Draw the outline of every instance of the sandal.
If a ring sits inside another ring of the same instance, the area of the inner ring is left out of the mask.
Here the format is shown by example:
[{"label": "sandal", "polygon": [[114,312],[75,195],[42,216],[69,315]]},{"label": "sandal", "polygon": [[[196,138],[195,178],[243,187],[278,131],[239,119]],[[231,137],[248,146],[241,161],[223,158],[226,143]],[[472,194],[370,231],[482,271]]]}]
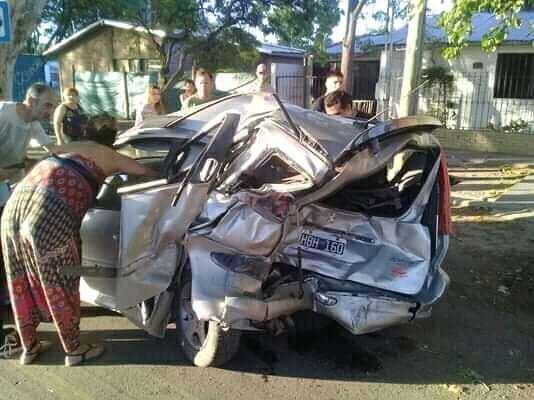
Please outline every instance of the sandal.
[{"label": "sandal", "polygon": [[51,348],[52,343],[44,341],[40,341],[29,350],[23,350],[20,359],[20,365],[26,365],[30,364],[39,356]]},{"label": "sandal", "polygon": [[16,330],[12,329],[6,329],[4,332],[4,344],[0,343],[0,358],[9,358],[16,354],[20,353],[23,349],[20,340],[19,336]]},{"label": "sandal", "polygon": [[[86,350],[80,353],[68,353],[65,358],[65,366],[69,367],[77,365],[89,360],[95,359],[101,356],[104,352],[104,346],[95,344],[88,344]],[[82,346],[81,345],[77,350]]]}]

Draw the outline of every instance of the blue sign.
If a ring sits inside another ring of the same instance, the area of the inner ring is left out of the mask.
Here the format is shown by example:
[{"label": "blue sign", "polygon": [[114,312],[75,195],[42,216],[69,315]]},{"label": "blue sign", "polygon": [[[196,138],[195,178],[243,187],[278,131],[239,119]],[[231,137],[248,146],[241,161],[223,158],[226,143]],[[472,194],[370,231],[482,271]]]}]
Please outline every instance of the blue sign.
[{"label": "blue sign", "polygon": [[13,99],[16,101],[24,101],[25,93],[28,87],[37,82],[44,82],[45,80],[44,63],[42,58],[38,56],[21,54],[17,58],[15,64],[15,78],[13,82]]},{"label": "blue sign", "polygon": [[10,15],[9,8],[9,4],[5,1],[0,1],[0,43],[5,42],[10,42],[11,40]]}]

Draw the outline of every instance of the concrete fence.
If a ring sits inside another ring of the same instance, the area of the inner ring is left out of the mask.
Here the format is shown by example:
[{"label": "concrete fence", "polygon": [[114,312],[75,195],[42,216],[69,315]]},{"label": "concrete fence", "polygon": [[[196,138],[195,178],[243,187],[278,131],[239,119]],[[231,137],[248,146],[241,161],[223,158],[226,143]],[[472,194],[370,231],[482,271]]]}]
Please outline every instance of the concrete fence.
[{"label": "concrete fence", "polygon": [[534,134],[508,134],[486,130],[465,130],[437,129],[434,133],[442,145],[447,149],[464,150],[468,151],[500,153],[527,156],[534,156]]}]

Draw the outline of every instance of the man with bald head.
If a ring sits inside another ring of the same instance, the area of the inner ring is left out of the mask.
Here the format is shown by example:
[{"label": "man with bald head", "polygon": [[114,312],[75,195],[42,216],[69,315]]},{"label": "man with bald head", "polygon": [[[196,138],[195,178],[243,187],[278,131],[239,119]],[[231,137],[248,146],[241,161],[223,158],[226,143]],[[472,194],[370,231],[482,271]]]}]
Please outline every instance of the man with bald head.
[{"label": "man with bald head", "polygon": [[263,63],[257,64],[256,73],[257,78],[256,83],[256,91],[260,92],[271,93],[273,92],[272,88],[269,82],[270,79],[270,75],[268,71],[267,65]]},{"label": "man with bald head", "polygon": [[[5,179],[15,180],[22,177],[26,152],[31,140],[35,140],[37,144],[47,145],[52,141],[45,133],[39,121],[50,119],[56,104],[55,96],[51,88],[44,84],[34,84],[28,89],[25,99],[22,103],[4,101],[0,101],[0,185],[0,210],[2,209],[9,193],[8,186],[1,181]],[[3,321],[8,308],[6,301],[7,296],[4,289],[4,280],[3,265],[0,246],[0,356],[11,353],[13,349],[20,349],[17,335],[12,332],[6,336],[6,343],[4,338]]]},{"label": "man with bald head", "polygon": [[3,101],[0,102],[0,179],[7,178],[8,173],[7,169],[20,167],[24,161],[27,149],[32,139],[36,140],[31,145],[47,145],[52,141],[41,126],[40,121],[44,121],[50,119],[56,105],[56,100],[54,92],[48,85],[37,83],[31,86],[27,91],[25,99],[22,103]]}]

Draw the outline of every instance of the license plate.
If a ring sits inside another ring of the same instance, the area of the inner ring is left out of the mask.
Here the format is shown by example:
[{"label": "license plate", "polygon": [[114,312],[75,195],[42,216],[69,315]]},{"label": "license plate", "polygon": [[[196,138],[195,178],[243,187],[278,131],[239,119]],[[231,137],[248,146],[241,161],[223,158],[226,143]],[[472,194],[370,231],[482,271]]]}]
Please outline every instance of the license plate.
[{"label": "license plate", "polygon": [[305,248],[318,250],[338,255],[343,255],[345,251],[346,244],[346,240],[334,238],[334,239],[327,238],[315,235],[308,231],[306,231],[301,234],[300,241],[300,245]]}]

